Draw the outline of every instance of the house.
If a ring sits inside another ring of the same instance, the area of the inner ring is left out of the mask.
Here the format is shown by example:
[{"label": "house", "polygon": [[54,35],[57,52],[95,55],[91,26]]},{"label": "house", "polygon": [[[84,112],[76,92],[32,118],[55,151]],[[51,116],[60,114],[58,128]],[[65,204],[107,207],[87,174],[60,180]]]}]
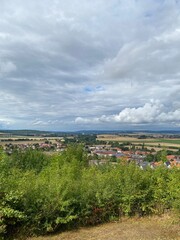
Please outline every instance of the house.
[{"label": "house", "polygon": [[143,170],[148,169],[146,168],[150,167],[150,163],[146,161],[142,161],[144,162],[139,163],[140,168]]},{"label": "house", "polygon": [[102,157],[109,157],[114,156],[117,154],[115,153],[117,152],[113,151],[99,150],[98,151],[94,151],[94,155],[95,154]]}]

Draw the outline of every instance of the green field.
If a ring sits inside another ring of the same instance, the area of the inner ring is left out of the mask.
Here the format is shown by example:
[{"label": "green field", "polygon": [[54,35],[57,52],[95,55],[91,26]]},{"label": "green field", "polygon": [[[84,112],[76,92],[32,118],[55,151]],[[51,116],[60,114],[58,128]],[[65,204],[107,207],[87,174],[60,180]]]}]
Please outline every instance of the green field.
[{"label": "green field", "polygon": [[180,146],[180,139],[154,139],[153,143],[154,142],[167,143],[175,144],[179,144]]}]

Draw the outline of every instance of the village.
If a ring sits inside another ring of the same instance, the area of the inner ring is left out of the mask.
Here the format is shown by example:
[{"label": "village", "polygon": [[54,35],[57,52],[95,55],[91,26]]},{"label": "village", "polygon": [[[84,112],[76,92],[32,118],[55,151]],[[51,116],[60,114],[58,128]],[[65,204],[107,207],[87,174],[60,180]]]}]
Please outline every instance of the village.
[{"label": "village", "polygon": [[143,144],[136,148],[135,145],[129,142],[128,145],[122,144],[114,144],[110,142],[98,141],[94,138],[87,136],[79,135],[77,136],[51,138],[53,137],[45,137],[37,139],[30,138],[10,139],[1,139],[0,144],[8,155],[12,154],[14,150],[24,150],[28,149],[39,150],[44,152],[48,154],[60,153],[66,150],[69,144],[82,144],[87,155],[88,161],[90,166],[96,165],[95,166],[107,164],[117,165],[121,162],[128,163],[134,163],[140,167],[141,169],[145,169],[149,167],[153,169],[159,166],[163,165],[168,168],[176,167],[180,169],[180,157],[179,150],[174,151],[170,151],[165,148],[162,149],[154,148],[147,149]]},{"label": "village", "polygon": [[[153,151],[154,152],[135,150],[125,150],[125,151],[120,148],[112,148],[111,145],[97,145],[95,146],[89,146],[91,156],[96,156],[97,159],[90,160],[90,164],[93,165],[93,164],[98,165],[104,164],[108,162],[111,162],[111,164],[117,164],[122,161],[126,163],[134,162],[136,164],[142,169],[146,169],[148,167],[155,168],[163,164],[167,167],[170,168],[175,166],[179,168],[180,166],[180,155],[166,155],[164,161],[162,160],[164,159],[159,159],[160,161],[155,160],[155,156],[157,153]],[[148,155],[154,156],[154,160],[153,158],[152,161],[147,161],[147,156],[150,156]]]}]

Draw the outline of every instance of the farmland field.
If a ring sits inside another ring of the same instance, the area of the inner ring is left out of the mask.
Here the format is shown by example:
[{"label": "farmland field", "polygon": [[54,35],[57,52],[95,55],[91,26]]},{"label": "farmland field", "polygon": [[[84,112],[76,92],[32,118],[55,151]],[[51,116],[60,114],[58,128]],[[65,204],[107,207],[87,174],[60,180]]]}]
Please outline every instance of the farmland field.
[{"label": "farmland field", "polygon": [[134,144],[136,145],[145,143],[144,144],[145,146],[166,147],[176,147],[176,148],[180,147],[180,139],[178,138],[152,138],[150,137],[141,139],[132,135],[133,136],[127,136],[109,135],[98,135],[97,138],[97,140],[101,141],[105,141],[109,142],[110,141],[117,141],[121,143],[129,142]]},{"label": "farmland field", "polygon": [[57,142],[55,141],[57,140],[61,140],[64,138],[62,137],[37,137],[21,136],[6,137],[2,137],[0,134],[0,145],[3,145],[13,143],[14,145],[21,144],[30,144],[43,143],[47,140],[52,142],[53,143]]}]

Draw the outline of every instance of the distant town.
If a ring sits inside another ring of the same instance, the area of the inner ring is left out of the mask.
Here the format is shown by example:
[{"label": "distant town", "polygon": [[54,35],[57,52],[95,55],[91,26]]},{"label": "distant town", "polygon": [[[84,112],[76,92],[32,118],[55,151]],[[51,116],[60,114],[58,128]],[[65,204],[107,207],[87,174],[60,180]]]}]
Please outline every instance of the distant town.
[{"label": "distant town", "polygon": [[176,167],[180,168],[180,134],[172,132],[168,133],[153,133],[149,132],[131,133],[100,133],[98,134],[90,132],[68,133],[54,133],[26,130],[16,131],[4,131],[0,132],[0,144],[8,155],[10,155],[16,150],[20,150],[33,149],[40,150],[48,154],[60,153],[66,150],[67,146],[70,144],[82,144],[87,154],[90,165],[117,164],[120,162],[128,163],[133,162],[138,165],[142,169],[146,169],[147,167],[154,168],[161,165],[164,165],[168,168]]}]

